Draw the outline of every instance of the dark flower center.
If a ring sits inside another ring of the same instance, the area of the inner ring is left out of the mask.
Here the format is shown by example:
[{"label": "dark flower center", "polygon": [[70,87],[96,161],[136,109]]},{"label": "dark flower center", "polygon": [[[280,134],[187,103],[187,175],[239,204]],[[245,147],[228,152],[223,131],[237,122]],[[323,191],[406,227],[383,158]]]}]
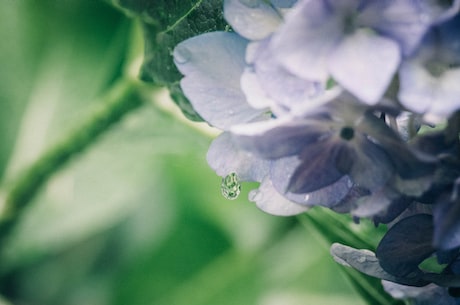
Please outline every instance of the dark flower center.
[{"label": "dark flower center", "polygon": [[349,141],[349,140],[353,139],[354,135],[354,131],[353,128],[346,126],[347,127],[343,127],[340,132],[340,137],[345,140]]}]

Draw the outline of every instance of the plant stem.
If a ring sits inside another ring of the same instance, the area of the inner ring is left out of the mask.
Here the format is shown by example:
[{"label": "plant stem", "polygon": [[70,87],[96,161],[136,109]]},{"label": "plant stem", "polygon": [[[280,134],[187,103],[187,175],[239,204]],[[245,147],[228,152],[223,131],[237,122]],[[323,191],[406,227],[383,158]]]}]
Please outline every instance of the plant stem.
[{"label": "plant stem", "polygon": [[97,139],[119,121],[127,114],[139,107],[144,103],[139,90],[140,83],[134,80],[125,78],[118,81],[108,91],[98,102],[101,106],[92,113],[78,126],[61,140],[51,147],[28,168],[19,174],[18,178],[13,181],[3,188],[0,192],[0,247],[8,234],[17,222],[25,208],[29,205],[34,197],[38,192],[54,174],[64,167],[71,159],[81,153],[90,146],[97,141]]}]

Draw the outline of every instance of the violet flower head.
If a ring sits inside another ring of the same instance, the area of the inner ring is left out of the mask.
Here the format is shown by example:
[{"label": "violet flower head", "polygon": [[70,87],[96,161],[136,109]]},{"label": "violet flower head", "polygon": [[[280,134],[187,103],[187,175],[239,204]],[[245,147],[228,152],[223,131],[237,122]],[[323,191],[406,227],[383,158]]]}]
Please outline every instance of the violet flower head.
[{"label": "violet flower head", "polygon": [[[267,213],[286,216],[305,212],[312,206],[326,207],[340,213],[349,213],[355,218],[369,218],[376,224],[385,223],[389,229],[374,252],[336,244],[332,246],[331,253],[338,262],[383,280],[386,290],[396,298],[412,299],[415,304],[460,304],[460,137],[460,13],[460,1],[414,0],[224,0],[224,14],[233,32],[206,33],[180,43],[174,51],[175,64],[184,75],[181,87],[195,109],[207,123],[224,131],[212,143],[207,155],[207,161],[220,177],[231,177],[232,187],[238,180],[260,182],[259,187],[249,193],[249,199]],[[426,267],[434,262],[436,270]],[[441,120],[447,124],[435,125]]]},{"label": "violet flower head", "polygon": [[432,165],[421,160],[410,150],[396,132],[372,111],[348,94],[343,93],[334,100],[303,117],[282,117],[277,119],[235,126],[231,131],[235,142],[243,149],[263,159],[272,160],[270,176],[276,189],[289,199],[300,204],[334,207],[352,191],[361,190],[356,194],[367,195],[378,191],[391,183],[395,176],[405,179],[415,179],[429,173]]}]

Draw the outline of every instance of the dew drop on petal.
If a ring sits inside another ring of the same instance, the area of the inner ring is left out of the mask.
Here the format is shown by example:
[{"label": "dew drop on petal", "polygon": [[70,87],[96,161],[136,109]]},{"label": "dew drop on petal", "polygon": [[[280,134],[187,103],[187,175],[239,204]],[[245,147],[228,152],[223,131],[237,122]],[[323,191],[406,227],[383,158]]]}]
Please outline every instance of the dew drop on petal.
[{"label": "dew drop on petal", "polygon": [[175,51],[174,57],[177,64],[184,64],[188,62],[191,59],[192,55],[192,54],[188,48],[184,46],[178,46]]},{"label": "dew drop on petal", "polygon": [[227,199],[232,200],[236,199],[239,195],[241,191],[241,185],[238,180],[238,177],[236,173],[230,173],[230,174],[226,176],[222,179],[221,188],[221,192],[223,196]]}]

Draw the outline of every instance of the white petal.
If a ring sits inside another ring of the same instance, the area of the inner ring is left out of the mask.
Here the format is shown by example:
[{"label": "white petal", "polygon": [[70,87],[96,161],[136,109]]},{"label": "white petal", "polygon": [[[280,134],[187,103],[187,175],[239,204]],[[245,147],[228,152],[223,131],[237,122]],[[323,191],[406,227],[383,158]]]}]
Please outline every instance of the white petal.
[{"label": "white petal", "polygon": [[181,81],[181,87],[197,112],[209,123],[218,128],[226,130],[235,124],[247,122],[259,115],[261,111],[250,107],[240,87],[240,79],[245,66],[244,58],[247,41],[234,33],[220,32],[214,32],[193,37],[182,42],[176,46],[173,54],[176,65],[181,73],[185,76]]},{"label": "white petal", "polygon": [[265,212],[273,215],[282,216],[290,216],[299,214],[306,211],[310,208],[308,207],[293,203],[285,198],[275,190],[268,176],[260,185],[259,189],[251,191],[249,195],[250,200],[256,203],[257,207]]}]

